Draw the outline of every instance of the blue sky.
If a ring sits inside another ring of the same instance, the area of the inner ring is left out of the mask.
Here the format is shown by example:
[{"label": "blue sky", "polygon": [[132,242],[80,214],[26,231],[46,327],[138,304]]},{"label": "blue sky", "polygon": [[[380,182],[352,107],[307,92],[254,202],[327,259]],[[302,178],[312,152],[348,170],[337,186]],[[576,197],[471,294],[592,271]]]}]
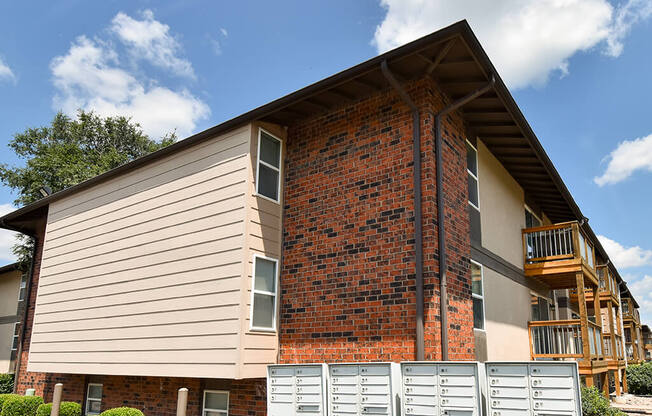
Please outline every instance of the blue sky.
[{"label": "blue sky", "polygon": [[[452,3],[441,0],[376,0],[313,2],[114,1],[92,2],[66,0],[55,2],[3,2],[0,14],[0,163],[19,164],[6,145],[13,135],[27,127],[47,125],[57,110],[73,113],[76,108],[93,109],[103,114],[131,114],[154,138],[175,129],[181,138],[209,127],[462,18],[468,19],[583,211],[636,294],[648,322],[652,322],[652,223],[647,217],[652,199],[652,115],[650,108],[652,61],[652,0],[574,0],[566,2],[547,0],[463,0]],[[11,235],[0,233],[0,262],[10,262]],[[0,187],[0,213],[7,212],[14,197],[7,188]]]}]

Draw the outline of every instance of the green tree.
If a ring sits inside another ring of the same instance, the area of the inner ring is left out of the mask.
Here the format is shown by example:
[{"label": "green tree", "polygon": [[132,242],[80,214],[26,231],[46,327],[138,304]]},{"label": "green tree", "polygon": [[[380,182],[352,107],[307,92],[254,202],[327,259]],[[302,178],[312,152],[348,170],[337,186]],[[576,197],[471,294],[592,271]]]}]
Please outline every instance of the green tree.
[{"label": "green tree", "polygon": [[[12,189],[18,195],[14,203],[19,206],[31,203],[43,197],[39,189],[46,187],[55,192],[65,189],[173,143],[176,139],[176,135],[173,131],[156,141],[144,134],[139,124],[126,117],[101,117],[93,113],[79,110],[76,118],[71,118],[62,113],[56,114],[50,126],[27,129],[21,133],[16,133],[8,145],[18,157],[26,162],[21,166],[0,165],[0,181]],[[22,236],[14,247],[14,252],[24,265],[28,263],[31,255],[32,243],[29,238]]]}]

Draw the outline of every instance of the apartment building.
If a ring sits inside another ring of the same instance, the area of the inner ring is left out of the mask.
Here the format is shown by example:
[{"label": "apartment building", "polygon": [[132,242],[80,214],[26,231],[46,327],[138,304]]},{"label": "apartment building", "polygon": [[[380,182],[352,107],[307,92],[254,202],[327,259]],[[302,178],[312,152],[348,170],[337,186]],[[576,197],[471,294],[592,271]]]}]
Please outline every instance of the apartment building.
[{"label": "apartment building", "polygon": [[87,415],[121,405],[140,407],[149,415],[174,415],[177,388],[189,387],[189,414],[265,415],[267,364],[278,363],[429,360],[578,359],[585,383],[607,386],[610,373],[619,392],[623,368],[618,289],[621,278],[467,23],[461,21],[93,179],[47,197],[0,218],[0,225],[35,237],[34,269],[27,286],[29,303],[25,331],[19,342],[17,392],[33,388],[50,399],[54,382],[64,382],[64,399],[82,402]]},{"label": "apartment building", "polygon": [[623,325],[627,358],[629,363],[635,364],[640,363],[644,360],[645,355],[641,321],[640,319],[639,306],[629,290],[625,290],[621,295],[622,301],[623,321]]},{"label": "apartment building", "polygon": [[644,347],[644,359],[647,361],[652,361],[652,331],[648,325],[642,325],[642,343]]},{"label": "apartment building", "polygon": [[19,336],[18,332],[25,290],[26,281],[23,277],[23,273],[19,270],[18,263],[14,263],[0,267],[0,373],[13,373],[16,359]]}]

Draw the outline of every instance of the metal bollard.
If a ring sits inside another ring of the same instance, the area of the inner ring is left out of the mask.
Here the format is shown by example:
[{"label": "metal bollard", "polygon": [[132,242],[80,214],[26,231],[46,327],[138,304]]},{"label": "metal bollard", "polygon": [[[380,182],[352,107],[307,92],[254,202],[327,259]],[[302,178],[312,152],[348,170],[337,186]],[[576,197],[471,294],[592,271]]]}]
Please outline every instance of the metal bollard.
[{"label": "metal bollard", "polygon": [[53,416],[59,416],[62,396],[63,384],[61,383],[57,383],[54,387],[53,399],[51,411],[50,415]]},{"label": "metal bollard", "polygon": [[[188,389],[186,388],[180,388],[178,391],[177,409],[176,416],[186,416],[187,407],[188,393]],[[54,416],[53,414],[50,416]]]}]

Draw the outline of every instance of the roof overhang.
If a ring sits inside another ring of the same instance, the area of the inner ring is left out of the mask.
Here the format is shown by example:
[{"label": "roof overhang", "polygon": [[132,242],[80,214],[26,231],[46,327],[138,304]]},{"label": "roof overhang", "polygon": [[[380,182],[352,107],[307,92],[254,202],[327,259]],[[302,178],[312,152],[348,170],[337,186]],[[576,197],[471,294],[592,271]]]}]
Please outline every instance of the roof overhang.
[{"label": "roof overhang", "polygon": [[[496,81],[493,89],[463,106],[461,112],[471,133],[481,139],[517,181],[531,200],[555,222],[584,219],[584,217],[548,156],[502,80],[466,21],[461,21],[452,25],[376,57],[183,140],[91,179],[42,199],[0,218],[0,227],[30,233],[36,229],[35,221],[47,212],[47,205],[52,202],[212,137],[255,120],[262,120],[284,125],[290,125],[308,117],[327,112],[390,87],[380,70],[380,63],[386,61],[394,74],[402,81],[431,76],[453,101],[484,85],[493,77]],[[589,226],[585,225],[586,230],[594,241],[598,251],[606,259],[607,255]]]}]

